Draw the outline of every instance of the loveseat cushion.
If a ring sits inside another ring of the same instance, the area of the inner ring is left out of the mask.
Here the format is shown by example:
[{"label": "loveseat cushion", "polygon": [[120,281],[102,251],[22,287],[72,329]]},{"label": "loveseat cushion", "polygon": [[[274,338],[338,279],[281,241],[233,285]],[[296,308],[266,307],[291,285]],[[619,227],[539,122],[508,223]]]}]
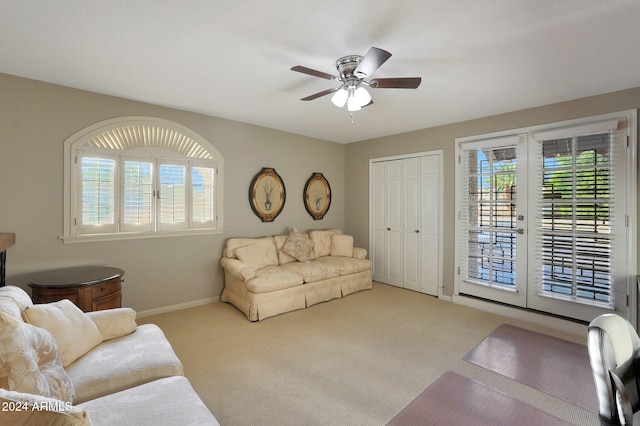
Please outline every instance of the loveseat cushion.
[{"label": "loveseat cushion", "polygon": [[97,311],[87,312],[86,315],[97,327],[104,341],[130,334],[134,332],[137,326],[136,319],[136,311],[130,308],[113,308]]},{"label": "loveseat cushion", "polygon": [[238,259],[246,264],[255,271],[264,268],[266,265],[261,252],[259,248],[256,244],[249,244],[249,245],[242,247],[236,249],[235,252]]},{"label": "loveseat cushion", "polygon": [[274,266],[267,266],[264,268],[256,271],[256,276],[246,282],[246,290],[252,293],[266,293],[293,287],[298,286],[303,284],[303,276],[282,267]]},{"label": "loveseat cushion", "polygon": [[75,398],[75,389],[60,360],[54,337],[48,331],[15,319],[6,313],[0,312],[0,385],[14,391],[37,394],[69,402],[73,402]]},{"label": "loveseat cushion", "polygon": [[264,262],[267,266],[272,265],[278,265],[278,255],[276,251],[275,243],[272,237],[263,237],[261,238],[231,238],[226,242],[225,251],[226,257],[237,259],[236,249],[247,246],[254,243],[260,250]]},{"label": "loveseat cushion", "polygon": [[330,255],[331,243],[333,235],[340,234],[342,231],[335,229],[333,230],[314,230],[310,232],[310,238],[314,243],[312,254],[311,258],[317,258]]},{"label": "loveseat cushion", "polygon": [[9,408],[1,413],[0,424],[7,425],[36,425],[59,426],[90,426],[92,423],[86,411],[71,404],[57,399],[44,397],[40,395],[7,390],[0,388],[0,402],[2,406]]},{"label": "loveseat cushion", "polygon": [[334,256],[353,257],[353,236],[349,235],[332,235],[330,255]]},{"label": "loveseat cushion", "polygon": [[366,259],[353,258],[336,256],[327,256],[320,258],[316,259],[315,262],[318,262],[331,265],[338,267],[340,276],[353,274],[356,273],[366,271],[371,269],[371,262]]},{"label": "loveseat cushion", "polygon": [[21,312],[28,307],[33,306],[31,298],[22,288],[15,286],[8,285],[0,288],[0,311],[8,313],[18,320],[22,320]]},{"label": "loveseat cushion", "polygon": [[63,365],[66,367],[100,343],[102,342],[102,336],[94,322],[90,320],[81,309],[66,298],[60,301],[44,304],[36,304],[24,310],[23,316],[27,322],[38,327],[46,329],[54,336]]},{"label": "loveseat cushion", "polygon": [[65,369],[76,389],[76,403],[82,402],[165,377],[183,375],[183,367],[162,331],[158,326],[151,324],[139,325],[134,333],[104,342],[99,345]]},{"label": "loveseat cushion", "polygon": [[288,263],[280,266],[281,268],[285,268],[298,274],[302,275],[305,283],[309,283],[323,280],[340,276],[339,275],[339,266],[334,264],[313,261],[305,263],[297,262]]},{"label": "loveseat cushion", "polygon": [[189,382],[185,377],[170,377],[151,382],[83,403],[77,406],[90,413],[93,426],[134,425],[218,425],[218,422],[196,393]]}]

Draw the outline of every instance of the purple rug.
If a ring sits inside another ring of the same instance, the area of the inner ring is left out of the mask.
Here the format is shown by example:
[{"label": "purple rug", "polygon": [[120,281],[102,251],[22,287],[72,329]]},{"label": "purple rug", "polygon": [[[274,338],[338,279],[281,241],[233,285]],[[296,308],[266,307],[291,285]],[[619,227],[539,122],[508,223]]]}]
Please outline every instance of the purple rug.
[{"label": "purple rug", "polygon": [[564,425],[569,424],[529,404],[513,398],[508,395],[451,371],[446,371],[414,400],[389,422],[387,426],[414,425],[465,425],[518,426]]},{"label": "purple rug", "polygon": [[504,323],[486,337],[463,358],[467,361],[510,378],[514,380],[594,412],[598,411],[597,397],[586,346],[547,335],[527,330]]}]

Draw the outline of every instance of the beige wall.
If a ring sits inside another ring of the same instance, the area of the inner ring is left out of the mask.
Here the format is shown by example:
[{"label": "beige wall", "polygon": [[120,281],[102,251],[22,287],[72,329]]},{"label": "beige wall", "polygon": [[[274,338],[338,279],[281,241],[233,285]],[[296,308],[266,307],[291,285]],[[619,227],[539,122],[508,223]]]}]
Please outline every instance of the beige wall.
[{"label": "beige wall", "polygon": [[[219,296],[223,287],[223,278],[219,260],[225,239],[232,236],[258,236],[286,233],[292,225],[301,230],[332,228],[344,228],[344,145],[310,138],[265,128],[68,88],[0,74],[0,232],[15,232],[17,243],[7,251],[7,282],[25,287],[31,273],[53,268],[93,264],[117,266],[125,270],[123,305],[142,311]],[[73,133],[96,122],[120,116],[152,116],[174,121],[196,132],[213,144],[225,159],[224,217],[226,230],[223,235],[195,236],[89,243],[65,244],[58,238],[63,231],[63,142]],[[271,223],[262,223],[252,211],[248,201],[248,190],[252,177],[264,166],[275,168],[285,183],[287,196],[283,212]],[[331,184],[333,203],[324,219],[316,222],[306,212],[302,199],[304,184],[313,172],[322,172]]]},{"label": "beige wall", "polygon": [[443,247],[443,276],[444,294],[449,295],[453,294],[454,270],[454,243],[455,165],[454,161],[455,149],[455,138],[489,133],[620,111],[640,108],[640,88],[627,90],[573,101],[519,111],[386,137],[346,145],[345,173],[346,183],[345,226],[354,236],[356,242],[359,246],[368,247],[368,221],[369,191],[368,187],[369,159],[442,149],[444,154],[443,162],[444,166]]}]

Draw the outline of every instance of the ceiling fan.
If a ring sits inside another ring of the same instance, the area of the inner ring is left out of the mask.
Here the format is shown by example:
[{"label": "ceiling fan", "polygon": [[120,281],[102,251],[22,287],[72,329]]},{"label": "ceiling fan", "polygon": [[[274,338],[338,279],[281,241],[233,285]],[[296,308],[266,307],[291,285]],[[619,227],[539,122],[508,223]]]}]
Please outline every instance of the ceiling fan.
[{"label": "ceiling fan", "polygon": [[379,78],[371,79],[371,75],[393,55],[381,48],[371,47],[365,56],[355,55],[345,56],[337,60],[336,67],[339,75],[333,75],[298,65],[291,68],[290,70],[329,80],[336,80],[342,83],[339,87],[328,89],[300,99],[307,102],[329,94],[334,93],[331,99],[333,104],[341,109],[346,103],[348,111],[353,112],[373,103],[372,99],[364,86],[368,86],[372,88],[391,88],[416,89],[421,83],[421,77],[385,78]]}]

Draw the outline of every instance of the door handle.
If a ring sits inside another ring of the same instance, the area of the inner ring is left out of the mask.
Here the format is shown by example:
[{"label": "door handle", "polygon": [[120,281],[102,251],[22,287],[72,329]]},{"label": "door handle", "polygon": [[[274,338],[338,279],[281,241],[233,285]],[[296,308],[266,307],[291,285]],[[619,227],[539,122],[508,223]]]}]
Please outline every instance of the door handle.
[{"label": "door handle", "polygon": [[413,231],[416,233],[417,233],[421,232],[418,230]]},{"label": "door handle", "polygon": [[385,229],[388,231],[390,231],[392,229],[388,227],[388,228]]}]

